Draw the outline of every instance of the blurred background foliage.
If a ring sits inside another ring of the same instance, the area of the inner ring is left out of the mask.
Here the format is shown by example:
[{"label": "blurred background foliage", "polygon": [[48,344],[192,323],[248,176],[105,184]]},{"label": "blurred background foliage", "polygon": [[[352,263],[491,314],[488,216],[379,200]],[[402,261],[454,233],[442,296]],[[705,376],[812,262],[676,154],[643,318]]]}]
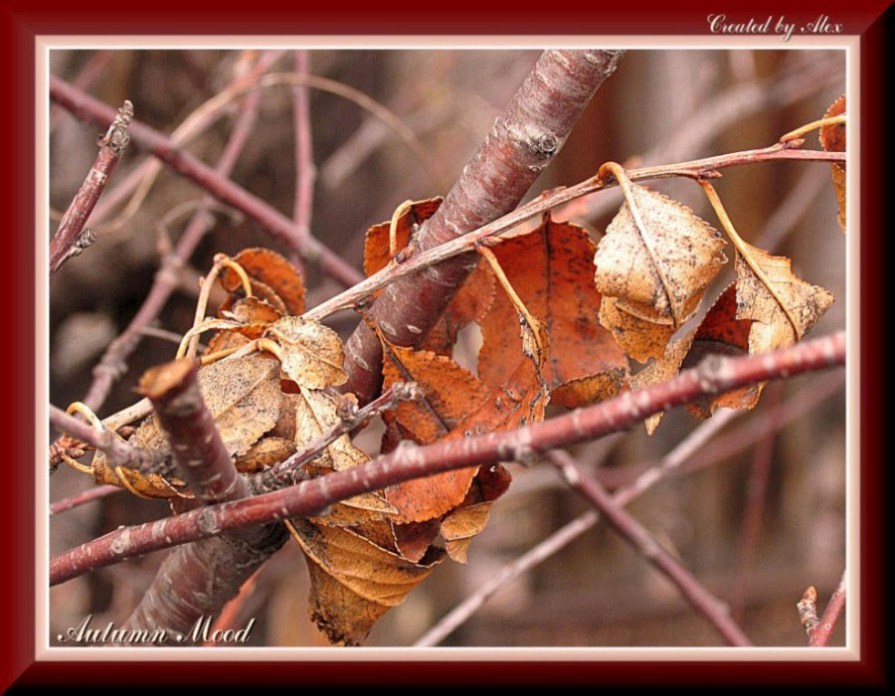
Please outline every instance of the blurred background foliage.
[{"label": "blurred background foliage", "polygon": [[[655,487],[629,509],[730,607],[756,645],[802,646],[806,641],[795,607],[807,585],[817,585],[822,608],[843,572],[845,560],[845,399],[841,372],[796,378],[769,388],[757,408],[728,424],[690,463],[715,463]],[[347,99],[314,90],[310,97],[316,181],[311,229],[313,234],[360,269],[365,229],[386,219],[400,202],[445,193],[537,58],[536,50],[315,50],[310,53],[310,72],[345,83],[383,103],[414,132],[429,160],[423,163],[394,133]],[[614,76],[605,83],[561,152],[531,192],[586,179],[607,159],[630,165],[672,162],[768,145],[789,129],[819,117],[845,88],[845,56],[835,51],[654,50],[629,52]],[[560,552],[508,584],[441,644],[473,646],[714,646],[721,639],[647,563],[599,523]],[[120,224],[108,226],[120,209],[88,222],[100,238],[84,255],[67,263],[50,291],[51,402],[63,407],[86,393],[94,364],[143,303],[159,264],[160,251],[177,238],[203,191],[164,169],[138,210]],[[837,300],[813,334],[829,334],[845,325],[845,239],[836,225],[836,205],[826,165],[784,162],[727,169],[717,187],[743,238],[792,258],[798,275],[833,292]],[[372,631],[369,645],[408,646],[497,571],[589,508],[546,467],[513,467],[515,483],[493,509],[490,525],[473,543],[468,566],[445,563]],[[132,100],[137,118],[167,134],[229,83],[252,52],[233,50],[53,50],[51,73],[79,84],[111,106]],[[296,173],[291,87],[265,88],[254,129],[231,178],[291,217]],[[251,644],[278,646],[326,644],[306,617],[307,578],[301,555],[291,542],[262,569],[235,625],[256,616]],[[51,636],[94,613],[94,625],[123,621],[150,584],[162,552],[84,576],[51,589]],[[674,412],[649,439],[642,428],[579,448],[573,453],[609,486],[617,486],[668,452],[698,424],[686,413]],[[213,254],[259,245],[286,250],[251,221],[219,209],[213,227],[180,275],[180,287],[158,318],[157,327],[180,334],[191,325],[199,275],[208,270]],[[55,554],[114,528],[167,515],[167,505],[122,494],[51,518],[51,552]],[[96,131],[55,107],[51,111],[49,205],[63,212],[96,156]],[[135,401],[135,382],[146,368],[174,356],[175,344],[146,335],[100,414],[105,416]],[[598,239],[619,204],[618,192],[609,190],[567,210]],[[185,146],[205,162],[216,163],[233,124],[235,107]],[[715,221],[697,186],[682,180],[653,185]],[[91,487],[91,480],[63,467],[51,479],[52,501]],[[311,306],[340,289],[312,268],[307,270]],[[110,183],[110,190],[148,156],[132,145]],[[375,454],[379,435],[375,427],[358,437],[358,445]],[[294,51],[282,51],[272,70],[294,71]],[[342,313],[330,322],[345,337],[357,317]],[[474,363],[475,331],[467,335],[465,364]],[[708,296],[714,298],[733,277],[723,274]],[[843,643],[841,623],[832,643]]]}]

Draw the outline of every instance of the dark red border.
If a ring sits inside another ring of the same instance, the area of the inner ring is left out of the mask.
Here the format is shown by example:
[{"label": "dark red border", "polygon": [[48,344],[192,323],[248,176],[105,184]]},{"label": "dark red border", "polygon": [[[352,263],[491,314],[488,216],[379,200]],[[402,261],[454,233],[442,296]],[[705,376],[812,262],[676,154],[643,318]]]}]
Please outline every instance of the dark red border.
[{"label": "dark red border", "polygon": [[[809,7],[781,8],[780,3],[758,0],[736,11],[719,2],[680,2],[627,0],[615,9],[573,10],[548,15],[543,11],[484,11],[463,0],[430,12],[389,8],[378,2],[374,11],[304,12],[300,15],[265,1],[252,3],[250,9],[188,9],[181,1],[157,0],[150,11],[122,10],[120,4],[85,2],[55,7],[48,2],[14,0],[2,7],[3,46],[8,108],[0,110],[7,147],[15,165],[1,195],[11,218],[6,239],[11,255],[1,276],[5,296],[13,301],[13,325],[1,343],[14,392],[5,399],[11,410],[3,419],[6,467],[0,490],[5,570],[0,575],[0,609],[4,623],[0,636],[0,688],[84,684],[170,684],[367,684],[372,683],[483,684],[643,684],[706,683],[882,686],[888,683],[883,629],[885,573],[883,496],[885,476],[882,452],[882,342],[878,327],[884,289],[882,283],[883,200],[886,192],[881,138],[888,120],[882,112],[886,87],[884,54],[893,12],[886,1],[815,2]],[[164,663],[164,669],[151,669],[152,663],[38,663],[34,661],[33,489],[34,375],[34,273],[33,232],[34,130],[33,41],[37,34],[119,33],[195,34],[378,34],[494,34],[527,35],[575,33],[706,34],[706,14],[724,11],[735,19],[768,14],[810,19],[824,12],[845,25],[847,33],[862,34],[862,232],[862,434],[862,576],[863,614],[861,618],[862,658],[860,663],[700,662],[646,663],[605,662],[593,663],[476,663],[396,662],[333,663]]]}]

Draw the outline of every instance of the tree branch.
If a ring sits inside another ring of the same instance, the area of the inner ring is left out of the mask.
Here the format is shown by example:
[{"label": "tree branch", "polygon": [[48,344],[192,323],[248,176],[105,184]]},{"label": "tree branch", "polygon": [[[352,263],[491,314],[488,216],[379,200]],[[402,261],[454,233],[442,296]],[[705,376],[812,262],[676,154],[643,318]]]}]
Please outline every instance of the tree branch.
[{"label": "tree branch", "polygon": [[[185,632],[201,618],[215,613],[237,594],[242,585],[285,541],[287,535],[281,525],[272,524],[260,527],[236,529],[214,538],[202,540],[178,549],[166,558],[149,589],[125,625],[126,629],[160,628]],[[152,369],[141,378],[140,389],[152,402],[158,420],[174,453],[179,472],[201,503],[207,505],[230,502],[245,498],[250,492],[247,482],[236,470],[211,414],[204,402],[197,379],[197,362],[191,359],[180,359]]]},{"label": "tree branch", "polygon": [[712,595],[700,582],[655,539],[651,533],[614,501],[612,497],[598,481],[581,473],[574,461],[566,452],[555,450],[548,453],[548,458],[559,470],[569,485],[584,496],[615,530],[647,560],[673,583],[685,599],[717,629],[729,645],[741,647],[752,645],[739,626],[733,621],[725,604]]},{"label": "tree branch", "polygon": [[130,140],[129,130],[133,117],[133,106],[129,101],[125,101],[123,106],[108,120],[112,122],[106,133],[99,141],[100,150],[95,161],[74,198],[63,216],[56,233],[50,243],[50,278],[52,279],[67,260],[82,253],[95,239],[94,235],[84,227],[109,178],[124,152]]},{"label": "tree branch", "polygon": [[[139,344],[143,329],[156,318],[178,285],[177,273],[187,262],[211,225],[213,220],[208,210],[214,200],[212,196],[205,196],[182,234],[174,251],[163,258],[148,295],[140,308],[127,327],[108,347],[93,372],[94,379],[83,402],[97,412],[104,402],[115,381],[126,372],[128,359]],[[215,171],[222,177],[229,176],[248,139],[256,120],[261,93],[253,91],[248,93],[240,106],[239,114]],[[250,77],[256,77],[276,59],[276,54],[265,54],[252,71]]]},{"label": "tree branch", "polygon": [[811,647],[825,647],[828,643],[833,631],[845,605],[846,599],[846,585],[845,574],[843,571],[843,575],[838,586],[832,595],[826,608],[816,627],[810,634],[809,643]]},{"label": "tree branch", "polygon": [[208,507],[144,525],[117,530],[51,560],[50,584],[58,584],[90,570],[152,551],[239,529],[292,517],[315,515],[340,500],[415,478],[483,464],[524,459],[560,447],[594,439],[624,429],[657,412],[709,395],[756,383],[840,365],[845,363],[846,344],[844,331],[834,335],[805,342],[770,353],[734,358],[712,357],[668,381],[554,418],[545,422],[512,431],[499,431],[460,440],[441,441],[425,447],[405,443],[389,454],[352,469],[312,479],[297,486],[230,503]]},{"label": "tree branch", "polygon": [[[550,50],[544,52],[453,187],[434,216],[426,221],[414,239],[414,251],[422,252],[455,239],[514,209],[540,174],[559,151],[596,90],[615,70],[624,52],[613,50]],[[370,315],[391,343],[409,347],[423,339],[478,261],[476,254],[467,253],[440,265],[430,264],[416,277],[391,278],[394,282],[373,305]],[[362,321],[346,344],[346,368],[350,377],[343,389],[355,393],[361,403],[366,403],[378,393],[381,376],[381,342]]]},{"label": "tree branch", "polygon": [[[193,181],[218,199],[239,210],[257,222],[275,237],[348,287],[352,286],[362,278],[361,274],[315,238],[311,237],[303,238],[296,234],[296,227],[294,222],[253,194],[218,173],[188,153],[182,150],[169,138],[139,121],[133,121],[131,128],[131,134],[135,142],[171,167],[174,171]],[[50,75],[50,97],[83,120],[101,124],[110,122],[114,116],[111,108],[55,76]]]}]

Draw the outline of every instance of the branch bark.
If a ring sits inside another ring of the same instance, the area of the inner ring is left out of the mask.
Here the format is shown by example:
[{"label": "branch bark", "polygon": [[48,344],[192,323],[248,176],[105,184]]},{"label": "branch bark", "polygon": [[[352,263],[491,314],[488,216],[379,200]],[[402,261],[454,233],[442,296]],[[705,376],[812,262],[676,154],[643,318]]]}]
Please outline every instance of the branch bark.
[{"label": "branch bark", "polygon": [[[455,239],[514,209],[540,174],[559,151],[596,90],[615,70],[624,52],[615,50],[550,50],[544,52],[453,187],[436,213],[422,227],[414,241],[415,252],[422,252]],[[372,307],[370,315],[393,344],[410,347],[425,336],[479,260],[475,253],[466,253],[411,277],[402,278],[388,287]],[[378,393],[381,377],[382,344],[363,321],[346,344],[346,368],[350,378],[343,389],[355,393],[361,403],[366,403]]]},{"label": "branch bark", "polygon": [[415,478],[419,478],[446,471],[502,461],[519,461],[553,449],[597,438],[627,428],[653,414],[705,396],[756,383],[840,365],[845,363],[846,344],[844,331],[834,335],[805,342],[775,352],[736,358],[712,358],[668,381],[554,418],[545,422],[517,430],[493,432],[461,440],[441,441],[425,447],[411,445],[399,446],[394,452],[352,469],[312,479],[297,486],[234,502],[203,508],[152,523],[117,530],[52,559],[50,570],[50,584],[57,584],[94,569],[138,555],[235,530],[298,516],[314,515],[340,500]]},{"label": "branch bark", "polygon": [[108,180],[121,158],[130,140],[129,129],[134,115],[132,103],[125,101],[123,106],[110,118],[111,124],[99,141],[100,150],[95,161],[61,220],[56,233],[50,243],[50,276],[51,280],[67,260],[78,255],[94,242],[94,235],[84,227],[105,187]]},{"label": "branch bark", "polygon": [[[259,527],[239,529],[180,548],[166,558],[149,589],[125,625],[127,629],[167,629],[186,633],[200,618],[216,613],[237,593],[244,582],[284,543],[287,536],[281,525],[271,524]],[[236,470],[210,412],[204,402],[197,379],[197,362],[191,359],[182,359],[162,365],[147,372],[141,380],[140,389],[149,398],[174,453],[180,474],[203,505],[231,502],[247,497],[250,492],[247,482]]]}]

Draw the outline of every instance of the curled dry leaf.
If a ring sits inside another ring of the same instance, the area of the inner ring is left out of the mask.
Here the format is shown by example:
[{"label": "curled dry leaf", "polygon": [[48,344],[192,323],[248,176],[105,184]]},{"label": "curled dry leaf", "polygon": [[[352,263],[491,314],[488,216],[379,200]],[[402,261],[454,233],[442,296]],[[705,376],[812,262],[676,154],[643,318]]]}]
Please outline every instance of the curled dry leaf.
[{"label": "curled dry leaf", "polygon": [[333,644],[356,645],[362,642],[378,619],[390,609],[403,602],[407,594],[431,573],[433,568],[443,558],[443,552],[433,549],[417,563],[406,560],[345,528],[319,526],[307,520],[297,519],[289,523],[290,529],[307,557],[311,583],[310,613],[313,619]]},{"label": "curled dry leaf", "polygon": [[641,362],[662,356],[668,340],[678,328],[695,314],[707,287],[726,261],[723,237],[688,207],[645,187],[625,182],[626,201],[608,227],[598,246],[594,261],[596,267],[595,286],[603,296],[600,314],[600,322],[613,333],[620,346],[632,357]]},{"label": "curled dry leaf", "polygon": [[[846,229],[846,167],[844,163],[834,162],[831,165],[832,178],[838,206],[838,221],[843,233]],[[846,152],[846,124],[842,123],[822,127],[819,134],[820,142],[824,150],[828,152]],[[842,115],[846,112],[846,98],[843,94],[831,105],[824,115],[824,118]]]},{"label": "curled dry leaf", "polygon": [[823,288],[803,281],[792,273],[790,258],[772,255],[740,240],[737,246],[736,273],[737,319],[753,319],[749,337],[749,354],[755,354],[790,345],[801,339],[826,311],[834,300],[833,295]]},{"label": "curled dry leaf", "polygon": [[[240,252],[232,259],[244,269],[252,281],[253,294],[266,301],[285,315],[302,315],[305,310],[305,286],[301,275],[289,261],[274,251],[262,248],[249,248]],[[239,276],[231,268],[224,268],[220,276],[220,282],[223,288],[234,296],[242,288]]]},{"label": "curled dry leaf", "polygon": [[265,334],[279,345],[281,352],[280,356],[282,368],[292,381],[298,385],[310,389],[320,389],[343,384],[347,379],[347,374],[344,369],[344,347],[337,333],[331,329],[317,322],[305,320],[299,317],[289,316],[281,319],[269,326]]},{"label": "curled dry leaf", "polygon": [[[547,215],[540,226],[527,235],[504,241],[492,249],[507,278],[530,313],[544,325],[550,340],[544,368],[544,379],[551,392],[551,402],[571,408],[612,397],[622,389],[627,379],[628,360],[613,337],[596,319],[602,298],[594,285],[594,245],[584,229],[574,224],[554,222]],[[482,322],[483,344],[479,355],[478,374],[492,388],[505,382],[523,359],[517,312],[505,294],[499,292]]]}]

